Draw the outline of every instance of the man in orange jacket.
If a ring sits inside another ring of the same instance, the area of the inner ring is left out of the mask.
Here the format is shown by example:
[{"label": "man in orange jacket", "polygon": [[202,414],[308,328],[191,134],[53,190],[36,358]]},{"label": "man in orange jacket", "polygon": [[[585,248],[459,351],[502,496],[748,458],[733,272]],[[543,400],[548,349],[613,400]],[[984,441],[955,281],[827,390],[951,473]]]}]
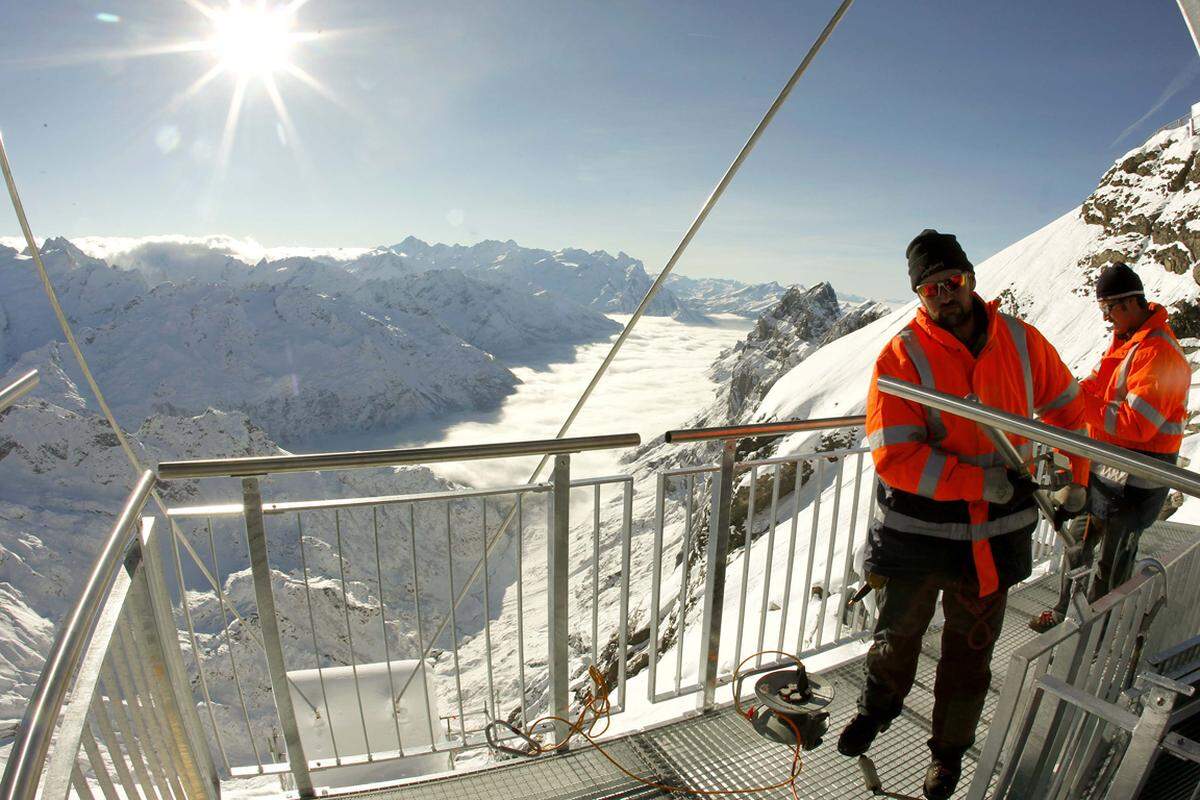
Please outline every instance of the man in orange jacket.
[{"label": "man in orange jacket", "polygon": [[[963,754],[972,746],[990,679],[990,657],[1003,620],[1008,588],[1031,574],[1031,534],[1038,520],[1033,481],[1009,469],[985,432],[972,422],[878,391],[877,376],[891,376],[1025,416],[1040,415],[1045,422],[1081,431],[1085,414],[1079,387],[1054,349],[1034,327],[1002,313],[974,293],[974,269],[954,236],[926,229],[906,249],[911,284],[922,305],[914,319],[889,342],[877,360],[867,403],[867,431],[878,478],[876,513],[869,530],[865,563],[870,584],[878,592],[878,615],[857,714],[840,736],[838,750],[848,756],[861,755],[898,714],[913,684],[922,638],[933,616],[940,591],[946,620],[934,689],[930,764],[923,783],[926,798],[949,798],[958,782]],[[1068,504],[1076,513],[1083,510],[1088,461],[1072,458],[1073,485]],[[1025,439],[1011,438],[1020,453],[1029,459],[1032,445]]]},{"label": "man in orange jacket", "polygon": [[[1095,287],[1103,319],[1112,325],[1113,339],[1095,372],[1081,382],[1090,437],[1175,464],[1182,439],[1191,370],[1167,321],[1167,309],[1146,300],[1142,280],[1125,263],[1115,263],[1102,270]],[[1130,578],[1142,532],[1159,517],[1168,489],[1111,468],[1098,467],[1092,472],[1089,512],[1075,527],[1076,538],[1082,538],[1081,550],[1068,553],[1067,570],[1091,564],[1098,542],[1101,551],[1087,596],[1093,602]],[[1029,622],[1034,631],[1045,631],[1062,621],[1069,605],[1071,586],[1064,579],[1057,605]]]}]

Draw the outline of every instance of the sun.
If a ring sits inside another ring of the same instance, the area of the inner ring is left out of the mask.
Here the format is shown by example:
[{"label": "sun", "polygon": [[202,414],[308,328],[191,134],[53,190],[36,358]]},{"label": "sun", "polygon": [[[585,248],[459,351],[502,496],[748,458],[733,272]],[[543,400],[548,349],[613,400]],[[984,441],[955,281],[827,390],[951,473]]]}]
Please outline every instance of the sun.
[{"label": "sun", "polygon": [[208,47],[216,57],[221,70],[241,79],[256,78],[264,79],[293,66],[291,60],[295,45],[306,36],[294,31],[295,19],[290,6],[268,7],[262,2],[251,5],[232,4],[224,9],[213,9],[210,20],[214,29]]},{"label": "sun", "polygon": [[169,108],[179,108],[221,75],[230,76],[233,85],[217,157],[217,168],[214,177],[218,182],[223,176],[228,163],[248,89],[253,83],[260,86],[275,110],[281,138],[300,159],[299,139],[283,97],[281,80],[294,79],[326,98],[337,102],[337,97],[296,62],[300,45],[322,38],[321,34],[297,30],[296,14],[309,0],[226,0],[220,5],[210,5],[204,0],[183,0],[190,6],[201,13],[209,23],[209,36],[193,45],[181,46],[181,50],[207,52],[213,59],[211,67],[172,100]]}]

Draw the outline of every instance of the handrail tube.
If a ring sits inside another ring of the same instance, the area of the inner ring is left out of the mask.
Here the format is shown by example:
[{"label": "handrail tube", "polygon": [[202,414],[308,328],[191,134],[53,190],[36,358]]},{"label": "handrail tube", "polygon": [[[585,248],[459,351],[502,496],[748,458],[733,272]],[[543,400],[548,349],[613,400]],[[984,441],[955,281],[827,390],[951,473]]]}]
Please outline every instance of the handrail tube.
[{"label": "handrail tube", "polygon": [[[1007,463],[1009,467],[1021,475],[1036,481],[1037,476],[1032,473],[1011,441],[995,428],[983,426],[983,430]],[[1066,545],[1071,548],[1077,547],[1078,543],[1065,524],[1060,526],[1055,524],[1055,510],[1048,492],[1040,489],[1033,492],[1032,497],[1052,529],[1061,537]]]},{"label": "handrail tube", "polygon": [[946,412],[1015,435],[1035,440],[1070,453],[1090,459],[1195,497],[1200,497],[1200,475],[1159,460],[1140,455],[1124,448],[1099,442],[1081,435],[945,393],[929,389],[893,377],[880,376],[877,381],[878,388],[883,392]]},{"label": "handrail tube", "polygon": [[866,416],[852,416],[795,420],[781,422],[744,425],[670,430],[665,433],[665,443],[675,443],[714,440],[737,439],[758,436],[780,435],[797,432],[833,429],[866,425]]},{"label": "handrail tube", "polygon": [[38,370],[34,369],[29,371],[7,386],[0,389],[0,411],[3,411],[38,385],[39,379]]},{"label": "handrail tube", "polygon": [[250,477],[276,473],[377,467],[479,459],[568,454],[596,450],[636,447],[642,443],[637,433],[624,434],[425,448],[412,448],[199,460],[166,462],[160,463],[158,473],[163,480],[214,477]]},{"label": "handrail tube", "polygon": [[0,784],[0,800],[34,800],[59,713],[74,675],[85,652],[88,639],[104,606],[103,599],[109,590],[123,561],[126,549],[137,534],[137,520],[154,484],[154,473],[148,470],[142,474],[121,511],[94,564],[76,604],[62,623],[16,735]]}]

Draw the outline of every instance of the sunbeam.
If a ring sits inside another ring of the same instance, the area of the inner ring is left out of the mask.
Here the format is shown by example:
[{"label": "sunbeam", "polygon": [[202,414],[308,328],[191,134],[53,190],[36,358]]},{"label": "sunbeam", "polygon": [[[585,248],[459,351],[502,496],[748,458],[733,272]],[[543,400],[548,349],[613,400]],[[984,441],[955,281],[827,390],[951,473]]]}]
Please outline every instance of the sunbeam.
[{"label": "sunbeam", "polygon": [[161,113],[172,113],[178,110],[186,102],[197,95],[209,83],[222,73],[222,69],[219,64],[214,66],[204,73],[186,88],[171,98]]},{"label": "sunbeam", "polygon": [[246,91],[247,79],[239,76],[236,83],[232,94],[218,153],[216,178],[218,182],[223,181],[231,153]]}]

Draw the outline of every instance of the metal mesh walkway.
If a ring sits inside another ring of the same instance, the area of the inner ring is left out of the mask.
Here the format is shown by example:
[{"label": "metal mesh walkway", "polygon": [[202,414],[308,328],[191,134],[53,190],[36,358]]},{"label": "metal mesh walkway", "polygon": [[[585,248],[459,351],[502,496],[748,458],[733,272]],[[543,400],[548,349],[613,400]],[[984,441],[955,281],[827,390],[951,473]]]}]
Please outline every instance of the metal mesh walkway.
[{"label": "metal mesh walkway", "polygon": [[[787,776],[792,751],[761,738],[729,707],[718,712],[676,722],[606,743],[609,753],[630,771],[661,783],[712,791],[775,783]],[[481,771],[359,794],[371,800],[592,800],[673,796],[630,780],[593,748],[585,746],[566,754],[498,765]],[[926,637],[914,686],[902,715],[875,742],[870,752],[887,792],[894,797],[920,797],[924,771],[927,766],[933,679],[940,647],[939,633],[931,631]],[[839,732],[854,714],[856,698],[862,686],[861,659],[823,673],[824,681],[837,687],[826,742],[807,754],[797,785],[798,794],[806,800],[873,797],[864,787],[857,760],[840,756],[833,745]],[[1053,573],[1028,584],[1010,594],[1004,625],[993,657],[993,680],[978,731],[977,748],[983,743],[1013,651],[1036,635],[1026,626],[1029,618],[1055,601],[1059,577]],[[1145,533],[1141,550],[1143,556],[1165,553],[1183,544],[1181,531],[1168,526]],[[971,782],[978,749],[967,753],[959,793]],[[766,793],[723,795],[727,797],[784,799],[791,796],[786,788]],[[692,793],[675,793],[679,796],[699,797]]]}]

